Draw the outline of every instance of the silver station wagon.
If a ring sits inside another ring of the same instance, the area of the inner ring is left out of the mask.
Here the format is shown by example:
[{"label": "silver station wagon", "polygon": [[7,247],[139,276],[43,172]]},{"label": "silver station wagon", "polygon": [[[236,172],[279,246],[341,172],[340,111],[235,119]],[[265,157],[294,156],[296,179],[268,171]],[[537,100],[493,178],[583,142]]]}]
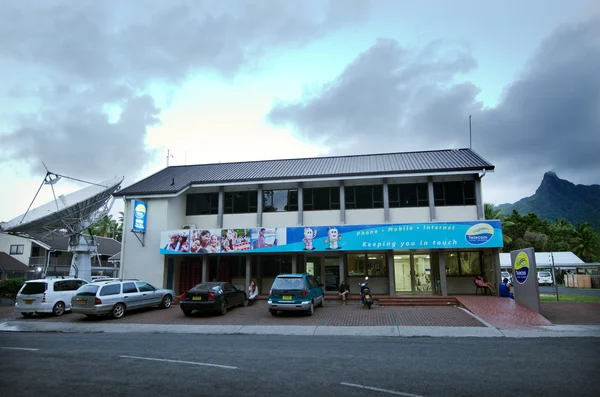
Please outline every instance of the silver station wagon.
[{"label": "silver station wagon", "polygon": [[71,299],[71,309],[73,313],[84,314],[89,317],[100,315],[108,315],[116,319],[122,318],[126,311],[136,309],[155,306],[165,309],[171,306],[172,300],[175,295],[174,291],[169,289],[158,289],[146,282],[138,280],[111,280],[109,281],[99,281],[87,284],[78,289]]}]

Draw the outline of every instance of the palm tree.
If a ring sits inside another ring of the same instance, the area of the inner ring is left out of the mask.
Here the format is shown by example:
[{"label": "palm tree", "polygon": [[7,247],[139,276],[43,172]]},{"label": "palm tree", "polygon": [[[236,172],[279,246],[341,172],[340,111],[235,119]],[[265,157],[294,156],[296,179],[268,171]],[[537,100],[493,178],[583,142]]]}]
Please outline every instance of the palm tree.
[{"label": "palm tree", "polygon": [[485,203],[484,206],[484,213],[485,219],[490,220],[496,220],[501,219],[503,218],[503,214],[502,210],[494,206],[493,204],[489,203]]},{"label": "palm tree", "polygon": [[578,223],[576,230],[576,236],[574,240],[575,247],[573,248],[573,252],[586,262],[592,262],[598,254],[600,250],[600,239],[597,234],[588,223]]}]

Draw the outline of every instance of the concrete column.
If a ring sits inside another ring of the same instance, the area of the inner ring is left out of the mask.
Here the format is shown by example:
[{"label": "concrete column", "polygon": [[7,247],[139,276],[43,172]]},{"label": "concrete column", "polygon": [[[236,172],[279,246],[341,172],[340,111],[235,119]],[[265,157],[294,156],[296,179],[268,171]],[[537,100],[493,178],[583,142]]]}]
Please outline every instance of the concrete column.
[{"label": "concrete column", "polygon": [[340,224],[345,224],[345,191],[344,182],[340,180],[340,185],[339,189],[340,189],[339,193],[340,199]]},{"label": "concrete column", "polygon": [[223,226],[224,203],[224,189],[221,185],[221,187],[219,187],[218,196],[218,209],[217,224],[217,228],[222,228]]},{"label": "concrete column", "polygon": [[389,195],[389,191],[388,180],[386,177],[383,181],[383,196],[384,218],[384,222],[389,224],[390,220],[390,216]]},{"label": "concrete column", "polygon": [[478,220],[482,220],[485,219],[484,207],[482,202],[482,198],[481,179],[478,175],[475,181],[475,190],[476,200],[477,212]]},{"label": "concrete column", "polygon": [[296,254],[292,254],[292,273],[297,273],[297,256]]},{"label": "concrete column", "polygon": [[446,275],[445,260],[444,253],[443,249],[438,251],[439,269],[439,275],[441,291],[441,295],[443,296],[447,296],[447,282]]},{"label": "concrete column", "polygon": [[262,293],[268,293],[268,289],[270,286],[265,287],[267,288],[266,292],[264,292],[264,287],[262,281],[262,273],[263,275],[262,269],[261,256],[257,256],[257,273],[256,277],[257,281],[256,281],[259,285],[259,292]]},{"label": "concrete column", "polygon": [[258,186],[257,196],[258,194],[257,203],[257,227],[262,227],[262,223],[263,203],[263,186],[262,184]]},{"label": "concrete column", "polygon": [[246,288],[250,285],[251,277],[251,268],[252,256],[250,255],[246,255],[246,261],[245,266],[246,264],[245,281],[246,279],[245,288]]},{"label": "concrete column", "polygon": [[298,193],[298,218],[297,223],[299,226],[303,225],[303,186],[301,182],[300,182],[297,187]]},{"label": "concrete column", "polygon": [[202,282],[207,282],[208,260],[208,256],[206,255],[205,254],[202,258]]},{"label": "concrete column", "polygon": [[430,213],[430,221],[435,221],[436,219],[435,203],[434,192],[433,180],[432,177],[428,177],[428,197]]},{"label": "concrete column", "polygon": [[389,295],[391,296],[395,296],[395,275],[394,260],[393,255],[394,257],[393,251],[391,251],[387,253],[387,261],[389,277]]}]

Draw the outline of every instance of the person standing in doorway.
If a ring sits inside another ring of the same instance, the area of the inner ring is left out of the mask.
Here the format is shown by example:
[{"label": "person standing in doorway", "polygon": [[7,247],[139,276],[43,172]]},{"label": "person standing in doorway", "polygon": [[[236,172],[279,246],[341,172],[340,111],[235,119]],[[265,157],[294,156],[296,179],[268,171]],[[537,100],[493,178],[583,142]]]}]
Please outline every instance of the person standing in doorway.
[{"label": "person standing in doorway", "polygon": [[248,306],[250,306],[257,300],[258,294],[258,289],[254,280],[252,280],[248,289]]}]

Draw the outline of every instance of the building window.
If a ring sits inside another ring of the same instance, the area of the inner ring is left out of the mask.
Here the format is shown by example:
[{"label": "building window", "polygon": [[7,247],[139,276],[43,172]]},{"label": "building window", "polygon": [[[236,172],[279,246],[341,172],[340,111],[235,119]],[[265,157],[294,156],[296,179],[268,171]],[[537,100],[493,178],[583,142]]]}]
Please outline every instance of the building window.
[{"label": "building window", "polygon": [[22,255],[24,250],[24,245],[10,245],[10,255]]},{"label": "building window", "polygon": [[346,209],[366,209],[383,208],[383,185],[376,185],[374,186],[349,186],[345,187],[345,203]]},{"label": "building window", "polygon": [[481,252],[446,252],[444,254],[446,270],[446,276],[474,276],[482,273],[481,256]]},{"label": "building window", "polygon": [[340,210],[340,196],[339,187],[327,187],[325,188],[307,188],[303,189],[303,208],[305,211],[328,210]]},{"label": "building window", "polygon": [[463,182],[434,182],[434,197],[436,206],[452,206],[475,205],[476,201],[475,196],[475,181],[465,181]]},{"label": "building window", "polygon": [[199,193],[197,194],[188,194],[186,198],[186,215],[209,215],[218,214],[218,193]]},{"label": "building window", "polygon": [[295,188],[291,190],[263,190],[263,212],[273,212],[298,211],[298,192]]},{"label": "building window", "polygon": [[390,205],[391,208],[420,207],[427,207],[429,204],[428,187],[428,183],[416,183],[412,184],[397,184],[388,186]]},{"label": "building window", "polygon": [[292,259],[291,255],[265,255],[261,257],[262,271],[262,278],[268,278],[275,277],[280,274],[285,273],[291,273],[292,267]]},{"label": "building window", "polygon": [[348,277],[360,276],[379,277],[384,277],[388,276],[388,270],[385,258],[385,254],[377,253],[372,253],[368,254],[348,254],[347,260],[348,266]]},{"label": "building window", "polygon": [[258,191],[247,191],[245,192],[226,192],[224,196],[224,213],[231,214],[249,213],[253,213],[257,212],[257,201]]}]

